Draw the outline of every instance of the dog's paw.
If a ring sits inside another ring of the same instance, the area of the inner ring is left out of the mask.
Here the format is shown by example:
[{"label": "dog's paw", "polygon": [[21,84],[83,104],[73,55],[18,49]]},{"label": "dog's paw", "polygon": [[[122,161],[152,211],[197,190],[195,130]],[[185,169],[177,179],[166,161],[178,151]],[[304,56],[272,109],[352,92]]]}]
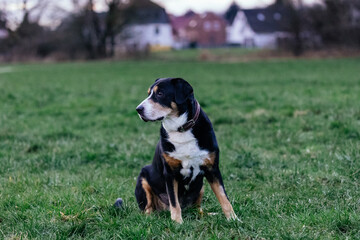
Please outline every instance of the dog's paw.
[{"label": "dog's paw", "polygon": [[172,217],[171,219],[176,222],[180,224],[184,223],[183,222],[183,220],[181,216],[174,216],[176,217]]},{"label": "dog's paw", "polygon": [[175,220],[177,223],[182,224],[183,223],[183,219],[181,218],[177,220]]},{"label": "dog's paw", "polygon": [[154,208],[150,207],[146,209],[145,212],[146,215],[150,215],[153,211],[153,209]]},{"label": "dog's paw", "polygon": [[203,217],[204,213],[202,208],[200,208],[202,207],[198,208],[198,214],[201,216],[199,217]]},{"label": "dog's paw", "polygon": [[230,221],[235,221],[242,222],[237,216],[235,213],[236,212],[231,211],[233,212],[229,212],[231,213],[227,216],[227,220]]}]

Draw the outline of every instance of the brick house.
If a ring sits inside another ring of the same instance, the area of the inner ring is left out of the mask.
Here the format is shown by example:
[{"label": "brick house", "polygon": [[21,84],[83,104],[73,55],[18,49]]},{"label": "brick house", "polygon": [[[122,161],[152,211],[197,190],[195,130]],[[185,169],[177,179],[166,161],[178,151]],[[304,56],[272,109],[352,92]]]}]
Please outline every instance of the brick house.
[{"label": "brick house", "polygon": [[174,38],[176,42],[176,48],[187,47],[213,47],[224,46],[226,42],[226,27],[227,23],[222,17],[210,12],[208,12],[201,14],[197,14],[190,12],[181,17],[177,17],[171,16],[171,20],[174,31]]}]

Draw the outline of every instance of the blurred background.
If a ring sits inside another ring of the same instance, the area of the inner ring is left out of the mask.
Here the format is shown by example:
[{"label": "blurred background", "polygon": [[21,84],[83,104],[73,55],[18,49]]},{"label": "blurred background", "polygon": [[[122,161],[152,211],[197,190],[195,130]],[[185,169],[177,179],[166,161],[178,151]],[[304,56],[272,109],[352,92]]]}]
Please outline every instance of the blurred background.
[{"label": "blurred background", "polygon": [[[0,0],[0,239],[274,239],[360,239],[360,0],[99,0]],[[205,185],[203,218],[193,209],[183,210],[185,225],[178,226],[171,223],[170,213],[155,214],[145,217],[138,209],[134,194],[136,179],[141,168],[151,162],[159,136],[160,123],[144,123],[138,118],[135,108],[147,95],[147,89],[158,77],[183,77],[193,85],[196,98],[213,123],[221,152],[220,166],[226,188],[234,208],[242,222],[226,222],[218,202],[209,185]],[[119,196],[124,200],[124,211],[117,211],[112,206]]]},{"label": "blurred background", "polygon": [[50,0],[0,0],[0,61],[6,62],[29,61],[64,61],[73,60],[146,58],[169,59],[174,58],[208,60],[225,60],[238,61],[256,58],[303,56],[312,57],[323,57],[359,55],[360,45],[360,0],[238,0],[234,1],[228,0],[191,1],[185,0],[67,0],[60,1]]}]

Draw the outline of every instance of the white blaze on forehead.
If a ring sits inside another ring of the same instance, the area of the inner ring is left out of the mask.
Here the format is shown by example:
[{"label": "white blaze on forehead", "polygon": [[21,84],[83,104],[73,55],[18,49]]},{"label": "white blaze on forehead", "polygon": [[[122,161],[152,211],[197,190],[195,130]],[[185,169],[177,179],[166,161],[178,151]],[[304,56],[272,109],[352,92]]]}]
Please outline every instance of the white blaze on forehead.
[{"label": "white blaze on forehead", "polygon": [[160,118],[164,117],[171,113],[172,110],[169,108],[164,107],[150,99],[153,96],[154,92],[152,89],[151,92],[149,96],[142,102],[138,105],[138,107],[142,106],[144,108],[143,115],[146,119],[151,120],[156,120]]},{"label": "white blaze on forehead", "polygon": [[143,105],[144,105],[145,102],[149,100],[152,96],[153,95],[153,91],[152,89],[148,97],[139,104],[138,107],[139,107]]}]

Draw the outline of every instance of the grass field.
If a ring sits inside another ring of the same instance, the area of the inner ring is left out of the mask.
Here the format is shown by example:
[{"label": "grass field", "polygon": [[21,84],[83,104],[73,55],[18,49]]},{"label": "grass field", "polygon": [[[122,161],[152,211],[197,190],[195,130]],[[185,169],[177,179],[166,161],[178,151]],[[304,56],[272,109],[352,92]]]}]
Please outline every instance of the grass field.
[{"label": "grass field", "polygon": [[[274,61],[241,63],[216,63],[167,61],[66,63],[0,66],[0,239],[247,239],[255,238],[276,239],[360,239],[360,59]],[[143,123],[136,114],[135,106],[146,97],[147,88],[157,77],[180,76],[188,80],[195,88],[195,95],[213,123],[220,147],[220,166],[231,202],[242,222],[227,222],[215,197],[207,183],[203,205],[205,216],[201,217],[191,208],[183,212],[184,224],[179,225],[171,221],[169,212],[156,213],[148,217],[138,211],[134,195],[135,180],[142,166],[150,162],[159,136],[159,123]],[[119,196],[126,202],[123,210],[116,210],[111,206]],[[206,213],[219,213],[210,216]]]},{"label": "grass field", "polygon": [[246,61],[254,59],[255,55],[261,53],[264,55],[269,51],[254,49],[238,48],[234,47],[232,48],[224,48],[202,49],[185,49],[173,51],[166,51],[154,52],[150,54],[150,58],[161,60],[192,61],[200,60],[221,61]]}]

